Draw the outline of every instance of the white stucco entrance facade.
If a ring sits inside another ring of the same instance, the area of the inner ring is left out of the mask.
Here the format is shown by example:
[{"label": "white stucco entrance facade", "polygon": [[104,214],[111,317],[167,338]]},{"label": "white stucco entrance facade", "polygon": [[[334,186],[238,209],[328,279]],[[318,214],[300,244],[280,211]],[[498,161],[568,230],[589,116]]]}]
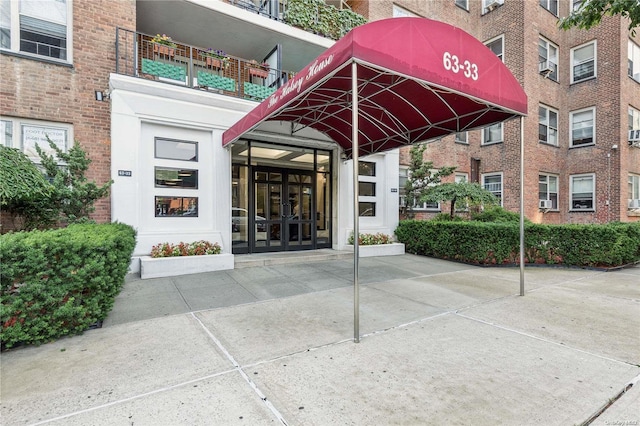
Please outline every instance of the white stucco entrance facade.
[{"label": "white stucco entrance facade", "polygon": [[[133,273],[139,270],[139,257],[150,254],[152,246],[164,242],[174,243],[206,240],[220,243],[224,253],[232,254],[235,238],[232,217],[233,198],[232,183],[233,160],[231,147],[222,148],[222,133],[256,106],[256,102],[112,73],[110,80],[111,102],[111,173],[114,183],[111,189],[111,220],[129,224],[138,230],[137,242],[131,267]],[[265,123],[246,137],[253,144],[299,147],[331,154],[330,203],[327,220],[330,229],[322,228],[331,247],[338,250],[346,248],[348,239],[353,229],[353,162],[342,160],[341,148],[319,132],[309,129],[292,134],[291,124],[284,122]],[[369,164],[367,173],[359,179],[362,185],[368,189],[367,195],[361,197],[360,232],[393,234],[398,222],[398,151],[391,151],[359,159]]]}]

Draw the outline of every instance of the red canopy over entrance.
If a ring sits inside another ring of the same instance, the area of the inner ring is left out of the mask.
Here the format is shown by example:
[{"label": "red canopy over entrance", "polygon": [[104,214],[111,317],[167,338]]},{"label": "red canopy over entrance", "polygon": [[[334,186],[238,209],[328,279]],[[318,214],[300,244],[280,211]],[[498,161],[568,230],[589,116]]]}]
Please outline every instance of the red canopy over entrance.
[{"label": "red canopy over entrance", "polygon": [[233,142],[265,120],[292,121],[295,131],[308,126],[325,134],[340,145],[350,158],[352,147],[352,62],[357,63],[359,155],[379,152],[457,132],[485,126],[527,113],[527,98],[521,86],[501,60],[479,41],[460,29],[447,24],[423,18],[397,18],[373,22],[354,29],[223,134],[223,147]]},{"label": "red canopy over entrance", "polygon": [[[223,146],[230,144],[266,120],[292,121],[294,131],[308,126],[325,134],[341,146],[346,154],[357,164],[359,156],[380,152],[449,134],[485,126],[527,114],[527,97],[520,85],[499,58],[484,45],[464,31],[443,23],[423,18],[395,18],[371,23],[354,29],[223,134]],[[524,296],[524,245],[523,158],[524,150],[521,120],[520,157],[520,294]],[[354,238],[354,341],[359,340],[358,239]],[[358,167],[353,167],[353,234],[359,236]]]}]

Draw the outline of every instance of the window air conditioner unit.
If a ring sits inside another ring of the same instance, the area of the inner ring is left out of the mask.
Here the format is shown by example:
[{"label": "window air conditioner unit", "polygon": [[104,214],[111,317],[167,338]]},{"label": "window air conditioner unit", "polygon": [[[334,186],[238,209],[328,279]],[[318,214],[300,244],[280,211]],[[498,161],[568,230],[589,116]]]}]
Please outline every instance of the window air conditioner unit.
[{"label": "window air conditioner unit", "polygon": [[640,129],[634,129],[629,131],[629,135],[628,140],[630,142],[639,142],[640,140]]},{"label": "window air conditioner unit", "polygon": [[551,209],[552,207],[552,200],[548,199],[546,200],[539,200],[539,208],[542,209]]},{"label": "window air conditioner unit", "polygon": [[544,61],[539,63],[539,73],[544,74],[545,76],[553,72],[553,63],[549,61]]},{"label": "window air conditioner unit", "polygon": [[629,199],[628,202],[628,208],[631,209],[640,209],[640,199]]}]

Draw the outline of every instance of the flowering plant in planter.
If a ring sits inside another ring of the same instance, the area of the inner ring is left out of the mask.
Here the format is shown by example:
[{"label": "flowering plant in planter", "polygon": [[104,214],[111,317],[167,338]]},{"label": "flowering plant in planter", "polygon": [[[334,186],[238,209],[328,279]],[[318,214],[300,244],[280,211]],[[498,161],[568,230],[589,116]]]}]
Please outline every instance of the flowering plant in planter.
[{"label": "flowering plant in planter", "polygon": [[170,37],[165,34],[159,35],[161,34],[156,34],[151,41],[154,43],[163,45],[168,46],[173,48],[177,47],[177,44],[173,42],[172,38]]},{"label": "flowering plant in planter", "polygon": [[151,254],[152,258],[187,256],[207,255],[220,254],[222,249],[218,243],[212,243],[208,241],[201,240],[196,242],[188,243],[181,242],[175,245],[167,242],[156,245],[152,247]]},{"label": "flowering plant in planter", "polygon": [[[360,245],[373,245],[392,244],[393,242],[392,237],[386,234],[380,233],[375,234],[359,234],[358,243]],[[354,243],[354,236],[352,232],[348,240],[348,244],[353,245]]]},{"label": "flowering plant in planter", "polygon": [[202,55],[205,59],[208,65],[212,65],[220,68],[222,67],[227,68],[229,65],[230,59],[225,51],[219,50],[215,50],[211,48],[206,49],[208,50],[202,51]]},{"label": "flowering plant in planter", "polygon": [[270,66],[268,62],[264,62],[260,63],[254,59],[255,60],[250,60],[247,65],[251,68],[262,70],[267,72],[270,70]]}]

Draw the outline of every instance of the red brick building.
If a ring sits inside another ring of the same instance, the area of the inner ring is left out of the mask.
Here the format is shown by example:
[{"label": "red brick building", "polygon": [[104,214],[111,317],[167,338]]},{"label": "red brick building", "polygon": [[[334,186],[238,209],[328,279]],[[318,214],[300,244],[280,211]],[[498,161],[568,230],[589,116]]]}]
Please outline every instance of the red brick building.
[{"label": "red brick building", "polygon": [[[598,27],[588,31],[574,29],[566,32],[557,28],[558,17],[569,15],[573,2],[503,0],[395,1],[352,1],[352,8],[372,20],[416,15],[446,22],[465,30],[483,42],[500,56],[525,89],[529,102],[529,115],[524,121],[525,159],[525,214],[532,221],[546,223],[601,223],[613,221],[632,221],[640,219],[640,144],[636,130],[640,130],[640,38],[631,36],[626,18],[606,17]],[[511,121],[491,129],[472,131],[429,143],[424,158],[433,162],[435,167],[457,165],[456,178],[479,182],[500,197],[503,207],[519,212],[520,161],[519,156],[519,121]],[[416,217],[430,217],[449,206],[421,205]],[[408,165],[408,149],[402,149],[400,165]]]}]

